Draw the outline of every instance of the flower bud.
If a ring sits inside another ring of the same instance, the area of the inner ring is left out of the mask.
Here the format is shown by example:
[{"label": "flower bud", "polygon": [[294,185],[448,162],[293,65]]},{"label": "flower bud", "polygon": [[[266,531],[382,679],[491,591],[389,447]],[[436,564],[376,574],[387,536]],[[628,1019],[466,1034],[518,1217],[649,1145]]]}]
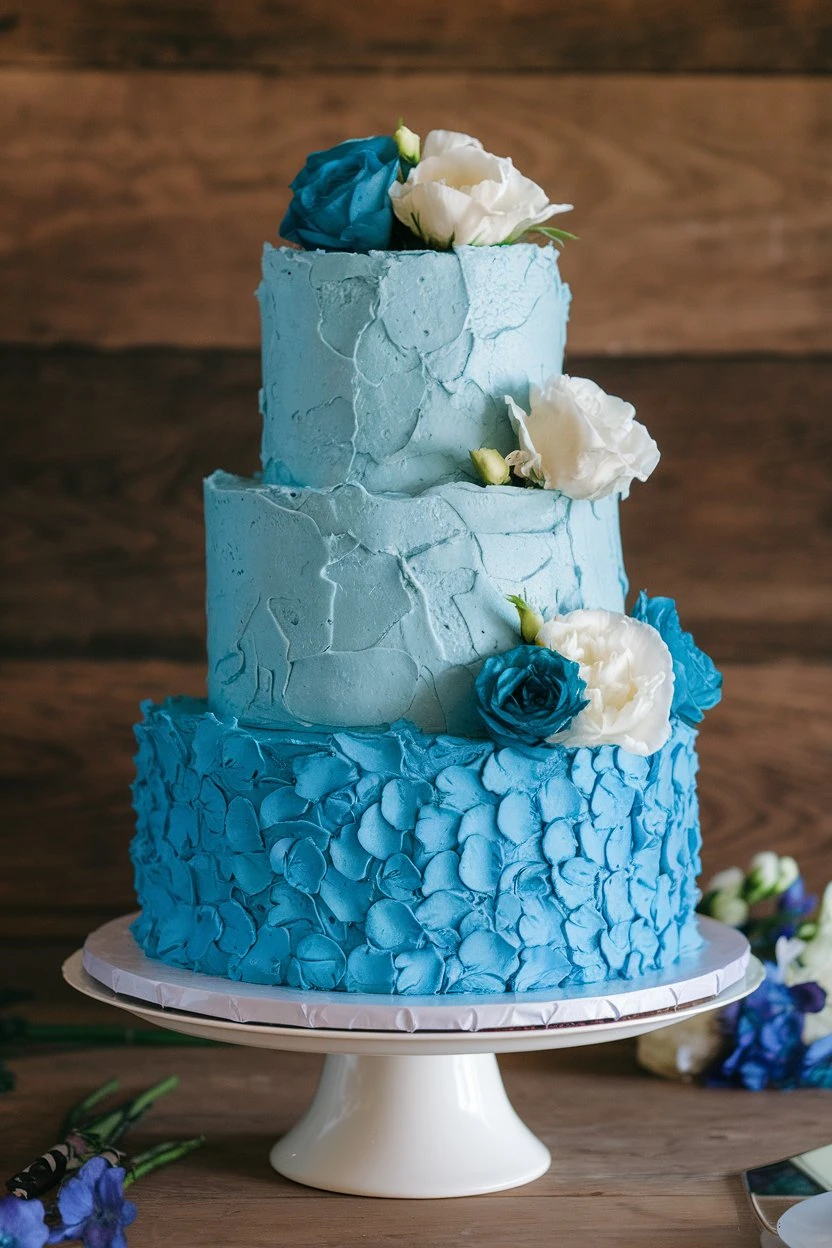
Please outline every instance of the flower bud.
[{"label": "flower bud", "polygon": [[712,918],[738,928],[747,920],[749,911],[747,903],[738,897],[733,897],[723,893],[717,893],[711,896],[708,912]]},{"label": "flower bud", "polygon": [[417,165],[420,159],[420,136],[411,130],[401,120],[393,136],[398,148],[401,158],[412,165]]},{"label": "flower bud", "polygon": [[777,894],[781,894],[787,891],[800,877],[800,871],[796,861],[793,857],[787,856],[779,858],[779,864],[778,875],[776,883],[776,890]]},{"label": "flower bud", "polygon": [[777,889],[777,884],[780,866],[780,860],[777,854],[771,851],[766,851],[754,855],[750,863],[750,867],[746,880],[744,891],[744,898],[748,904],[752,905],[773,895]]},{"label": "flower bud", "polygon": [[739,897],[745,881],[745,874],[740,867],[731,867],[714,874],[708,886],[708,892],[717,892]]},{"label": "flower bud", "polygon": [[488,448],[469,451],[471,460],[483,485],[505,485],[509,483],[511,475],[509,465],[503,456],[497,450]]},{"label": "flower bud", "polygon": [[538,632],[545,622],[542,614],[531,607],[522,596],[514,595],[508,595],[508,601],[512,603],[518,611],[522,641],[528,644],[536,644]]}]

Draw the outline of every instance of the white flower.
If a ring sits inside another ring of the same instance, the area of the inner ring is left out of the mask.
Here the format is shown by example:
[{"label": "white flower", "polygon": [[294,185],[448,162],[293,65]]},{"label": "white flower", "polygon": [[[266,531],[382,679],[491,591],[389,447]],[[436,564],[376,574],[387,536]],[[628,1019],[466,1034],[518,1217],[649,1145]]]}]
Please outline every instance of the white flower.
[{"label": "white flower", "polygon": [[659,462],[658,447],[643,425],[636,421],[633,405],[605,392],[591,380],[563,375],[550,379],[542,390],[532,386],[530,413],[525,413],[510,396],[506,396],[511,422],[521,448],[506,457],[516,473],[547,489],[556,490],[571,498],[595,501],[614,493],[627,497],[632,480],[646,481]]},{"label": "white flower", "polygon": [[708,913],[712,918],[734,927],[738,927],[745,923],[749,915],[749,909],[747,904],[741,897],[725,893],[717,893],[709,900]]},{"label": "white flower", "polygon": [[734,896],[740,896],[745,880],[745,874],[741,868],[736,866],[724,869],[713,876],[708,885],[707,892],[724,893]]},{"label": "white flower", "polygon": [[480,142],[467,134],[435,129],[428,134],[423,144],[421,161],[411,170],[405,182],[395,182],[389,190],[395,214],[400,221],[430,245],[439,248],[467,245],[491,245],[515,240],[527,230],[572,207],[567,204],[551,204],[541,188],[514,168],[512,160],[487,153]]},{"label": "white flower", "polygon": [[776,892],[779,894],[786,891],[798,880],[800,873],[799,866],[794,858],[789,856],[782,856],[779,860],[779,870],[776,885]]},{"label": "white flower", "polygon": [[554,743],[575,746],[619,745],[634,754],[648,756],[662,747],[670,736],[670,717],[674,680],[671,653],[657,630],[647,624],[624,615],[603,610],[581,609],[545,622],[537,634],[537,644],[546,646],[579,664],[580,674],[586,685],[585,697],[589,702],[565,730],[550,739]]}]

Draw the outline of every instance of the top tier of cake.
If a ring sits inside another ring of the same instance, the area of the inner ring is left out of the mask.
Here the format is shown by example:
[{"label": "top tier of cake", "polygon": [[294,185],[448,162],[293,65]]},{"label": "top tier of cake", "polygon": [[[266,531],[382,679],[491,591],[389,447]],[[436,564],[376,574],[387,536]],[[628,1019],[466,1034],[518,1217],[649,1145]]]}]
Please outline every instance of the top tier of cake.
[{"label": "top tier of cake", "polygon": [[530,383],[542,383],[561,372],[570,294],[559,275],[555,248],[524,244],[500,247],[464,247],[450,252],[414,251],[332,254],[265,246],[259,294],[262,323],[262,464],[267,483],[326,488],[350,482],[371,491],[415,494],[432,485],[472,477],[468,450],[485,445],[507,452],[513,446],[504,397],[508,393],[525,405]]}]

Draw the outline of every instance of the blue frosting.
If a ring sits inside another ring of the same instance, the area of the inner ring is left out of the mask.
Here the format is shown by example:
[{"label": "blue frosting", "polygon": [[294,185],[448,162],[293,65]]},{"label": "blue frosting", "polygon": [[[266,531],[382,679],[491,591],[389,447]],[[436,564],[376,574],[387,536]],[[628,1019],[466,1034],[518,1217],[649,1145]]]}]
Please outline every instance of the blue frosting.
[{"label": "blue frosting", "polygon": [[133,930],[147,953],[169,963],[249,982],[357,992],[422,994],[522,991],[629,977],[669,964],[697,944],[694,914],[700,843],[695,783],[695,731],[677,720],[669,744],[647,760],[611,747],[523,752],[481,741],[425,734],[403,721],[386,732],[297,732],[250,729],[216,718],[202,702],[181,699],[144,707],[144,722],[137,727],[136,834],[131,849],[142,913]]},{"label": "blue frosting", "polygon": [[468,450],[486,445],[506,452],[516,446],[503,397],[509,393],[525,408],[531,383],[541,384],[561,372],[570,295],[559,276],[555,248],[515,243],[509,247],[464,247],[455,251],[315,252],[265,246],[259,298],[262,324],[262,462],[267,481],[324,488],[352,481],[370,490],[415,492],[441,481],[472,477]]},{"label": "blue frosting", "polygon": [[255,726],[382,727],[406,717],[425,731],[483,736],[473,684],[483,658],[509,650],[517,641],[517,614],[505,595],[521,593],[550,610],[564,612],[583,606],[622,611],[626,586],[621,555],[617,498],[577,503],[551,491],[447,483],[416,495],[370,494],[359,484],[322,490],[277,486],[216,473],[206,483],[209,697],[213,709]]}]

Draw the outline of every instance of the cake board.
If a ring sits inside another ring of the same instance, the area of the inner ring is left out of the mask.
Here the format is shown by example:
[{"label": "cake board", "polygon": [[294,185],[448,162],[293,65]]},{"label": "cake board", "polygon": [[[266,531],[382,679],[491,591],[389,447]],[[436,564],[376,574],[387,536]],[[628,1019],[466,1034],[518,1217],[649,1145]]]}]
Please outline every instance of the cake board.
[{"label": "cake board", "polygon": [[571,990],[518,994],[462,994],[441,999],[310,992],[243,984],[185,971],[145,957],[130,934],[131,915],[100,928],[64,965],[64,979],[80,992],[167,1029],[212,1040],[276,1050],[324,1053],[324,1067],[313,1102],[298,1124],[271,1149],[270,1160],[277,1172],[294,1181],[331,1191],[394,1198],[437,1198],[475,1195],[519,1186],[540,1177],[551,1165],[550,1153],[515,1113],[503,1087],[496,1054],[573,1047],[633,1037],[739,1000],[757,988],[764,974],[740,933],[712,920],[700,920],[703,948],[668,971]]}]

